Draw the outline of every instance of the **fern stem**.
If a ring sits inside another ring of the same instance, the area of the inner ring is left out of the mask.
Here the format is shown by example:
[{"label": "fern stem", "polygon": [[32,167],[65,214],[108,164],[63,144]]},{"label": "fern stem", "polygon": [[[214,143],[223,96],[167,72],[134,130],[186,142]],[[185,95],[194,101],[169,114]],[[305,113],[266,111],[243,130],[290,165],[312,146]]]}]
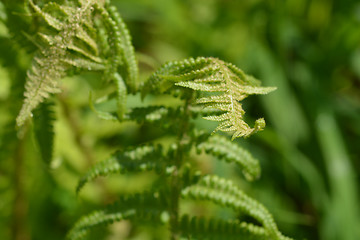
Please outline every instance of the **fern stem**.
[{"label": "fern stem", "polygon": [[[179,222],[179,207],[180,189],[179,185],[180,181],[179,176],[179,171],[180,165],[179,163],[176,167],[175,171],[173,172],[170,184],[171,193],[170,210],[170,224],[171,236],[171,240],[175,240],[179,239],[179,230],[178,232],[179,226],[178,228]],[[178,154],[176,163],[181,161],[181,156],[182,155]]]},{"label": "fern stem", "polygon": [[171,240],[177,240],[180,238],[179,225],[179,202],[181,195],[181,187],[180,170],[182,166],[186,151],[185,153],[184,145],[186,142],[189,125],[191,111],[190,113],[190,106],[192,98],[192,92],[186,99],[184,106],[184,112],[181,118],[182,120],[177,142],[177,148],[174,160],[175,170],[172,175],[170,186],[171,195],[170,210],[170,222],[171,236]]},{"label": "fern stem", "polygon": [[14,159],[14,167],[15,165],[14,173],[14,177],[13,182],[14,180],[15,195],[13,207],[12,212],[13,212],[13,216],[11,228],[11,240],[26,240],[30,239],[30,235],[26,227],[27,205],[26,200],[24,196],[23,181],[24,176],[23,172],[24,152],[24,146],[26,137],[24,136],[19,139],[15,150]]}]

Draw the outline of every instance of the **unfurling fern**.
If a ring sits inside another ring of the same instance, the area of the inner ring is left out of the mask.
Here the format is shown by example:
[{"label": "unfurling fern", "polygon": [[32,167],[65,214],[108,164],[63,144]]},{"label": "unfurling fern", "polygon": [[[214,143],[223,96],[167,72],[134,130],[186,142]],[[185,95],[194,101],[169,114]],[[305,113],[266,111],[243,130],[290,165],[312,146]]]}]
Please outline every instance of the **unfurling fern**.
[{"label": "unfurling fern", "polygon": [[[107,176],[111,174],[135,174],[145,171],[152,171],[157,177],[149,189],[143,192],[120,196],[116,203],[81,218],[67,235],[68,239],[83,239],[95,226],[111,224],[115,221],[128,220],[135,224],[160,224],[168,226],[170,238],[176,240],[181,238],[194,239],[251,239],[282,240],[289,239],[280,233],[271,214],[264,206],[244,193],[231,181],[203,173],[195,167],[193,155],[196,151],[199,155],[203,150],[217,159],[236,164],[242,171],[248,181],[254,180],[260,176],[259,162],[247,151],[228,139],[196,129],[192,121],[197,118],[199,112],[205,119],[221,122],[214,131],[234,132],[232,139],[239,137],[247,137],[261,130],[266,126],[263,118],[257,119],[252,129],[244,120],[244,112],[241,101],[251,94],[266,94],[276,89],[271,87],[261,87],[260,82],[231,64],[215,58],[199,58],[167,63],[151,76],[145,84],[140,85],[137,81],[138,72],[129,35],[125,25],[114,7],[103,1],[64,1],[60,3],[48,2],[40,7],[29,0],[33,15],[41,17],[46,25],[37,37],[29,36],[33,41],[40,39],[39,50],[28,73],[24,104],[17,120],[19,127],[30,116],[33,109],[51,94],[59,92],[58,80],[72,72],[87,71],[101,71],[105,79],[112,81],[117,89],[107,97],[117,99],[117,111],[113,113],[102,112],[95,109],[91,101],[91,106],[101,118],[114,120],[131,121],[150,126],[157,126],[169,140],[166,144],[156,144],[157,138],[145,144],[119,150],[106,160],[95,165],[80,179],[77,189],[77,194],[89,182],[100,176]],[[236,219],[224,220],[214,217],[190,216],[179,211],[183,201],[209,201],[219,206],[229,208],[236,212],[255,220],[256,224]],[[143,95],[168,93],[180,98],[184,104],[177,106],[150,106],[126,109],[125,105],[128,93],[139,93]],[[45,111],[44,122],[47,126],[52,118],[46,116],[50,111]],[[51,157],[49,152],[42,150],[43,158]],[[48,135],[39,134],[39,141],[46,139]],[[40,109],[46,110],[46,105],[41,105]]]},{"label": "unfurling fern", "polygon": [[131,39],[125,26],[115,8],[107,2],[91,0],[65,1],[63,5],[52,2],[47,3],[41,8],[31,0],[28,0],[30,7],[33,11],[31,15],[41,17],[46,25],[36,36],[29,36],[39,49],[35,56],[26,81],[25,101],[17,118],[17,125],[21,126],[32,114],[33,109],[51,94],[60,93],[59,80],[74,71],[103,71],[105,78],[114,81],[117,88],[118,98],[118,112],[120,119],[125,111],[126,92],[136,92],[138,74]]},{"label": "unfurling fern", "polygon": [[254,128],[250,128],[247,123],[243,120],[244,111],[240,102],[249,95],[256,94],[266,94],[276,89],[273,87],[261,87],[259,81],[252,77],[246,74],[235,66],[215,58],[206,58],[200,57],[196,59],[190,59],[178,62],[171,62],[165,65],[152,75],[144,89],[144,93],[154,90],[159,90],[163,93],[175,85],[189,88],[199,91],[209,93],[207,96],[196,99],[196,103],[201,105],[206,108],[220,111],[222,113],[205,117],[204,118],[208,120],[221,122],[214,131],[236,131],[233,135],[232,139],[239,137],[246,137],[258,131],[262,130],[265,126],[265,122],[263,118],[258,119],[255,123]]}]

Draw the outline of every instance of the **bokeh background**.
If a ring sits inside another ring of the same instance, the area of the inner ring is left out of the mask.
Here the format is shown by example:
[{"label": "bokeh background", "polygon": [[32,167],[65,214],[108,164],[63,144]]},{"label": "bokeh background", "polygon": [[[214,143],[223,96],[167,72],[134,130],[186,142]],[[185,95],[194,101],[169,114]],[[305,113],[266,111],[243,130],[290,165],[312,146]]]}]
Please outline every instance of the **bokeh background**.
[{"label": "bokeh background", "polygon": [[[268,95],[251,97],[244,101],[244,107],[251,120],[264,116],[268,125],[264,131],[246,140],[236,140],[248,149],[261,161],[262,175],[260,179],[252,183],[247,183],[236,169],[209,159],[199,159],[201,168],[235,179],[247,193],[261,202],[270,210],[283,233],[296,239],[347,240],[360,240],[359,184],[360,162],[360,2],[355,0],[149,0],[113,0],[130,30],[137,53],[142,79],[146,79],[154,70],[166,61],[201,56],[213,56],[235,64],[246,72],[261,80],[265,86],[276,86],[278,90]],[[79,178],[92,164],[105,158],[115,149],[147,141],[158,136],[157,130],[129,123],[121,125],[99,120],[88,106],[89,91],[95,86],[96,79],[88,75],[63,79],[64,91],[55,101],[56,124],[55,157],[49,170],[39,158],[39,152],[32,134],[28,133],[23,140],[18,140],[14,125],[14,119],[21,105],[21,98],[26,70],[31,60],[31,54],[19,46],[11,37],[5,23],[9,17],[4,4],[0,3],[0,239],[28,240],[63,239],[70,227],[81,215],[116,199],[117,194],[133,192],[146,188],[153,176],[149,174],[115,177],[97,182],[87,187],[80,197],[76,197],[74,189]],[[102,232],[92,234],[91,239],[160,239],[165,230],[148,228],[134,229],[128,221],[105,229],[110,234],[105,238],[99,237]],[[199,120],[198,126],[211,130],[214,126]],[[136,96],[129,100],[130,105],[141,104]],[[161,104],[162,98],[152,100]]]}]

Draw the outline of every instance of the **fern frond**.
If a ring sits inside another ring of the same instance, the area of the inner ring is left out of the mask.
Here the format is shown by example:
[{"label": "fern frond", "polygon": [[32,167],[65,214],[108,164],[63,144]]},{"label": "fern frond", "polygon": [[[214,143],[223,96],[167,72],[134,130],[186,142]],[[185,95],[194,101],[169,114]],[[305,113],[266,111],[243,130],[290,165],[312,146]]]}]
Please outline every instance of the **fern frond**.
[{"label": "fern frond", "polygon": [[[21,126],[27,118],[32,116],[32,111],[34,108],[51,94],[59,93],[60,89],[57,81],[65,76],[69,66],[69,61],[67,61],[70,54],[67,53],[67,46],[74,42],[74,40],[80,36],[80,39],[84,40],[84,44],[91,42],[84,34],[80,34],[84,19],[88,19],[84,16],[91,14],[90,2],[78,9],[69,7],[66,8],[58,6],[68,17],[68,21],[62,22],[54,17],[29,0],[30,5],[37,15],[41,16],[48,25],[58,31],[58,35],[54,36],[46,36],[47,34],[43,33],[40,35],[47,45],[41,46],[39,51],[34,58],[31,69],[28,72],[28,76],[25,87],[25,100],[23,105],[17,118],[17,125]],[[78,67],[84,66],[76,64],[80,61],[70,61],[70,65],[74,65]],[[54,2],[52,5],[56,5]]]},{"label": "fern frond", "polygon": [[[114,32],[114,42],[120,45],[119,53],[121,54],[124,64],[120,66],[122,68],[121,73],[124,73],[125,77],[125,81],[131,93],[136,93],[138,86],[138,69],[137,62],[135,56],[135,51],[131,42],[131,37],[128,30],[126,26],[115,7],[108,4],[104,4],[108,13],[112,20],[111,22],[111,26],[110,30]],[[115,43],[115,47],[119,47],[116,45]],[[111,35],[108,36],[112,37]]]},{"label": "fern frond", "polygon": [[183,215],[180,221],[180,229],[183,237],[188,237],[197,239],[220,240],[236,240],[240,239],[245,240],[265,240],[269,239],[269,236],[263,227],[257,226],[253,224],[244,222],[240,222],[236,220],[228,220],[212,219],[214,218],[207,219],[200,217],[191,217],[187,215]]},{"label": "fern frond", "polygon": [[132,149],[122,151],[118,151],[105,161],[100,162],[91,168],[80,180],[76,189],[77,192],[79,192],[87,182],[91,181],[99,176],[106,176],[115,173],[123,173],[130,172],[135,173],[137,172],[155,170],[158,174],[165,173],[169,174],[173,170],[173,166],[167,166],[166,163],[161,146],[154,146],[149,144]]},{"label": "fern frond", "polygon": [[76,72],[87,71],[104,71],[104,77],[114,82],[117,90],[118,118],[121,119],[125,113],[127,87],[131,93],[135,92],[137,87],[138,71],[130,36],[126,27],[116,9],[107,2],[103,1],[79,1],[79,5],[67,0],[61,4],[52,2],[45,4],[42,8],[35,4],[33,0],[29,0],[29,4],[37,16],[41,17],[46,25],[44,29],[38,33],[37,38],[28,35],[39,49],[34,58],[32,65],[29,70],[24,93],[25,98],[23,106],[17,118],[17,125],[22,126],[25,120],[32,116],[33,109],[51,94],[55,94],[61,92],[58,81],[69,74],[73,68]]},{"label": "fern frond", "polygon": [[54,128],[53,124],[55,119],[53,109],[54,103],[47,101],[40,104],[34,113],[35,117],[34,126],[34,130],[35,136],[37,140],[40,151],[41,156],[43,160],[46,164],[50,164],[52,160],[53,156],[54,132]]},{"label": "fern frond", "polygon": [[100,12],[106,31],[107,38],[105,41],[111,47],[107,49],[107,55],[109,59],[107,61],[109,68],[105,72],[105,77],[114,81],[117,87],[117,106],[118,104],[117,117],[120,121],[123,119],[126,109],[126,97],[128,90],[133,93],[136,91],[137,85],[136,87],[138,76],[138,70],[135,58],[134,48],[131,43],[131,38],[125,24],[123,22],[115,7],[110,5],[107,1],[104,8]]},{"label": "fern frond", "polygon": [[121,120],[122,120],[126,111],[127,93],[127,88],[123,79],[120,74],[119,75],[116,71],[113,75],[113,78],[115,82],[117,91],[117,115],[120,121]]},{"label": "fern frond", "polygon": [[246,214],[252,217],[262,224],[263,227],[271,239],[287,239],[278,230],[273,218],[266,208],[258,202],[248,196],[231,182],[230,180],[223,179],[216,176],[206,176],[195,185],[183,189],[182,193],[182,197],[197,200],[206,200],[211,201],[224,207],[229,207],[235,210]]},{"label": "fern frond", "polygon": [[228,162],[233,162],[237,164],[243,172],[245,178],[249,181],[259,178],[261,170],[258,160],[253,157],[250,152],[249,152],[233,142],[222,136],[214,135],[198,145],[197,147],[199,150],[204,149],[206,153],[211,154],[215,156],[220,160],[224,160]]},{"label": "fern frond", "polygon": [[139,221],[140,220],[155,223],[166,223],[169,219],[167,210],[168,204],[165,198],[161,192],[150,193],[138,194],[130,196],[121,197],[117,202],[103,210],[96,211],[88,215],[83,217],[78,221],[67,235],[67,239],[72,240],[76,240],[83,239],[89,231],[98,226],[103,225],[107,225],[117,221],[128,219]]},{"label": "fern frond", "polygon": [[67,235],[67,239],[72,240],[76,240],[83,239],[88,233],[91,229],[97,226],[102,225],[107,225],[112,223],[115,222],[123,220],[128,219],[136,214],[136,210],[134,209],[129,209],[124,211],[113,213],[108,213],[105,211],[97,211],[93,212],[90,214],[82,217],[75,225]]},{"label": "fern frond", "polygon": [[250,128],[248,124],[243,119],[244,111],[240,102],[249,95],[258,94],[266,94],[276,89],[272,87],[261,87],[259,81],[252,77],[247,75],[235,66],[231,64],[215,58],[208,58],[198,57],[200,58],[167,63],[150,77],[143,89],[143,96],[150,91],[166,92],[174,85],[188,88],[208,94],[207,96],[197,99],[196,103],[201,105],[205,108],[220,110],[222,114],[205,117],[205,119],[213,121],[220,121],[219,125],[214,131],[234,132],[232,139],[239,137],[247,137],[256,132],[262,130],[265,126],[265,122],[263,118],[257,120],[254,127]]}]

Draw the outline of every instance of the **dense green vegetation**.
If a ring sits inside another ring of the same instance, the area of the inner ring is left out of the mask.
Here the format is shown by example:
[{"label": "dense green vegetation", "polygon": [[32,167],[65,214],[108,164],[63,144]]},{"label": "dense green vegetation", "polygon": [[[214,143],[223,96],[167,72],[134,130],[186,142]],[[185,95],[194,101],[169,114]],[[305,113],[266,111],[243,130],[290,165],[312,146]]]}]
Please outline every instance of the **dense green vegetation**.
[{"label": "dense green vegetation", "polygon": [[[130,49],[126,31],[117,36],[115,25],[123,25],[111,8],[82,16],[82,20],[91,34],[72,35],[72,21],[76,22],[77,11],[70,8],[62,10],[53,5],[47,8],[48,13],[63,11],[62,19],[71,19],[61,26],[47,16],[40,16],[45,1],[17,1],[1,0],[0,6],[0,239],[63,239],[79,218],[114,201],[137,202],[123,196],[149,189],[160,182],[153,170],[135,174],[112,175],[87,184],[77,196],[75,190],[79,180],[96,163],[106,159],[117,150],[126,157],[133,150],[133,146],[147,146],[154,149],[154,154],[163,151],[155,145],[144,145],[152,142],[169,148],[187,115],[175,107],[187,102],[161,93],[172,87],[167,84],[156,87],[157,76],[177,83],[178,87],[198,88],[179,79],[175,81],[171,63],[159,69],[165,61],[186,59],[199,56],[220,58],[226,62],[211,58],[197,59],[213,67],[220,65],[231,72],[238,72],[225,63],[230,62],[262,81],[264,86],[277,86],[277,90],[266,96],[249,97],[242,101],[246,113],[244,120],[254,126],[257,118],[265,117],[267,123],[266,130],[245,139],[237,138],[230,144],[231,135],[210,137],[208,142],[197,147],[199,151],[205,149],[210,155],[193,155],[191,168],[232,180],[248,195],[262,203],[272,214],[282,233],[295,239],[351,240],[360,239],[358,199],[360,128],[360,6],[357,1],[303,0],[270,1],[176,0],[112,0],[129,28],[136,54],[140,76],[138,80],[131,51],[122,51],[121,46]],[[167,226],[135,225],[127,220],[92,231],[89,239],[166,239],[168,231]],[[248,179],[258,174],[234,164],[226,164],[211,156],[220,154],[210,151],[220,143],[230,145],[234,143],[247,149],[261,162],[261,177],[251,183],[243,179],[243,172]],[[181,211],[188,214],[225,219],[238,219],[259,224],[250,216],[236,215],[228,209],[203,201],[199,206],[190,201],[183,201]],[[50,100],[37,107],[42,98],[23,107],[26,73],[32,66],[29,78],[34,80],[46,78],[50,84],[47,92],[39,95]],[[192,127],[210,134],[219,124],[204,120],[198,117]],[[127,110],[151,105],[161,105],[165,108],[153,108],[152,114],[138,110],[124,115]],[[70,45],[75,37],[87,44],[67,51],[60,48],[63,44]],[[142,102],[137,89],[150,77],[151,84],[142,90],[148,94]],[[191,89],[181,91],[169,90],[186,100]],[[196,189],[187,189],[183,194],[194,198]],[[55,134],[53,149],[44,146],[50,146],[52,127]],[[103,20],[93,21],[90,14],[100,14]],[[101,118],[122,119],[126,122],[106,121]],[[93,178],[90,171],[83,180],[82,184]],[[37,69],[51,69],[56,68],[41,75]],[[199,187],[215,180],[205,178]],[[94,33],[88,29],[103,28],[102,32]],[[51,80],[65,77],[55,86]],[[127,102],[124,106],[124,93],[129,93]],[[73,1],[57,1],[61,6]],[[60,40],[55,37],[59,32],[65,37]],[[16,128],[16,120],[21,108],[23,113],[18,119]],[[27,121],[31,111],[33,121]],[[166,213],[160,220],[166,222]],[[33,61],[34,54],[40,61]],[[205,137],[198,132],[197,138]],[[199,104],[208,103],[200,99]],[[140,115],[149,116],[143,120]],[[174,119],[173,126],[168,119]],[[59,93],[50,97],[49,93]],[[100,57],[93,57],[89,52]]]}]

